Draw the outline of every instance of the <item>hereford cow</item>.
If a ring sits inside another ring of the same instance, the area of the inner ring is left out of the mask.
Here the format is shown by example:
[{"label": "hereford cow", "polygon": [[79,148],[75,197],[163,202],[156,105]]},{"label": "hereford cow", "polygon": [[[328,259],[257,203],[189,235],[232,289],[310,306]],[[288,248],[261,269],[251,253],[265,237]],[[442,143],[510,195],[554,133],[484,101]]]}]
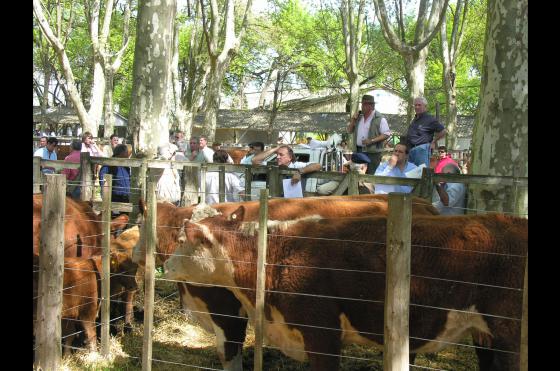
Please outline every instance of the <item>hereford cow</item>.
[{"label": "hereford cow", "polygon": [[[245,339],[246,321],[246,314],[242,306],[229,290],[217,287],[202,287],[178,282],[181,303],[184,309],[190,310],[206,330],[216,334],[217,351],[224,368],[228,370],[242,370],[242,345]],[[340,218],[361,215],[387,214],[387,195],[362,195],[360,196],[346,196],[312,197],[300,199],[269,199],[269,218],[277,220],[292,220],[300,217],[316,215],[324,217]],[[191,219],[195,207],[178,208],[169,203],[157,203],[157,230],[156,263],[159,267],[176,250],[178,233],[184,219]],[[222,203],[211,205],[212,210],[218,211],[224,215],[229,215],[243,205],[246,221],[254,221],[258,219],[259,201],[248,201],[233,203]],[[430,203],[420,198],[413,198],[413,214],[418,215],[435,215],[437,211]],[[141,240],[134,250],[133,261],[144,266],[145,246]],[[141,201],[141,209],[145,209]],[[205,217],[198,215],[197,219]]]},{"label": "hereford cow", "polygon": [[[96,326],[95,321],[98,314],[100,305],[99,300],[101,296],[101,281],[102,267],[101,256],[94,256],[89,258],[79,258],[65,257],[64,264],[63,291],[63,305],[61,314],[62,320],[62,336],[66,345],[64,353],[68,354],[72,351],[70,347],[78,329],[83,329],[87,345],[91,352],[96,349]],[[137,265],[131,261],[130,256],[124,253],[112,252],[110,262],[111,279],[110,277],[111,297],[121,289],[131,290],[136,287],[135,275]],[[33,261],[34,266],[33,283],[33,315],[35,324],[37,315],[38,283],[38,273],[39,259],[38,255],[34,254]]]},{"label": "hereford cow", "polygon": [[[264,331],[269,344],[279,347],[286,355],[301,361],[308,359],[312,370],[337,370],[341,346],[350,343],[379,346],[383,343],[385,282],[386,256],[386,216],[339,219],[304,218],[287,223],[277,223],[269,229],[267,259],[265,309],[266,322]],[[435,352],[471,333],[475,344],[481,370],[517,370],[519,366],[519,347],[524,269],[528,246],[528,221],[524,219],[496,214],[460,216],[415,216],[412,221],[412,240],[410,301],[410,347],[412,353]],[[164,263],[166,277],[170,279],[228,286],[248,313],[250,319],[254,321],[257,249],[257,236],[243,234],[245,208],[242,206],[228,217],[219,215],[196,222],[185,221],[185,227],[179,234],[180,245],[173,256]]]},{"label": "hereford cow", "polygon": [[[86,257],[101,254],[102,238],[102,228],[101,217],[94,212],[90,204],[84,201],[76,200],[70,197],[66,197],[64,232],[65,243],[64,246],[64,257]],[[33,197],[33,251],[35,255],[39,253],[41,229],[41,216],[43,201],[43,194],[35,194]],[[122,214],[111,221],[111,232],[125,227],[128,222],[128,215]]]}]

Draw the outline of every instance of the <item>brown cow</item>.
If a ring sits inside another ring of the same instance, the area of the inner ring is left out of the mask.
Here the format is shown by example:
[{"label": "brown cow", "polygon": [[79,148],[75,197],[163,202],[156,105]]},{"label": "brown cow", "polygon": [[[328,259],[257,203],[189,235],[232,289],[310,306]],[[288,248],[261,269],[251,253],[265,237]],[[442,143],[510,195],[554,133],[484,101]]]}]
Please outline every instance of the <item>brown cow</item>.
[{"label": "brown cow", "polygon": [[[92,351],[96,349],[96,326],[95,321],[98,314],[101,285],[100,281],[102,269],[101,255],[88,258],[79,258],[65,257],[64,266],[62,320],[62,336],[66,345],[64,353],[69,354],[71,349],[70,347],[79,327],[84,331],[87,346]],[[131,261],[130,256],[124,253],[112,252],[110,261],[111,265],[110,269],[111,275],[110,283],[112,296],[123,288],[130,290],[136,288],[135,276],[137,265]],[[38,255],[34,254],[33,261],[34,266],[33,283],[33,312],[34,324],[37,317],[38,274],[39,260]]]},{"label": "brown cow", "polygon": [[[242,345],[245,339],[246,319],[240,318],[246,315],[240,303],[229,290],[217,287],[202,287],[178,282],[181,303],[184,309],[191,310],[193,314],[207,331],[215,333],[218,352],[223,367],[228,370],[242,370]],[[387,195],[361,195],[359,196],[344,196],[312,197],[300,199],[270,199],[269,204],[269,218],[277,220],[290,220],[313,215],[324,217],[340,218],[361,215],[387,214]],[[179,208],[169,203],[157,203],[157,248],[156,261],[159,267],[173,253],[177,246],[177,238],[184,219],[190,219],[196,207]],[[228,215],[238,209],[240,205],[244,206],[246,222],[258,220],[259,200],[233,203],[222,203],[211,205],[212,209]],[[437,211],[430,203],[420,198],[413,198],[413,212],[417,215],[435,215]],[[144,267],[145,246],[142,240],[134,249],[133,261]],[[141,201],[141,209],[145,208]]]},{"label": "brown cow", "polygon": [[[269,229],[265,307],[266,322],[264,331],[269,343],[280,348],[286,355],[301,361],[308,359],[312,370],[337,370],[341,346],[350,343],[378,346],[383,345],[385,278],[386,246],[386,216],[360,218],[304,220]],[[520,325],[524,269],[528,246],[528,220],[520,218],[495,214],[460,216],[415,216],[412,221],[412,239],[410,301],[410,347],[412,353],[435,352],[471,333],[477,349],[480,370],[518,370]],[[242,206],[228,217],[216,216],[197,222],[185,222],[186,227],[180,234],[181,245],[164,265],[167,278],[229,287],[249,314],[250,319],[254,320],[257,249],[257,237],[241,233],[245,210]]]},{"label": "brown cow", "polygon": [[[90,204],[84,201],[76,200],[70,197],[66,197],[66,201],[64,231],[65,244],[64,245],[64,257],[87,257],[101,254],[102,238],[102,228],[101,217],[94,212]],[[43,194],[35,194],[33,197],[33,253],[38,255],[40,246],[41,224],[41,217],[43,201]],[[124,228],[128,222],[128,215],[122,214],[111,221],[111,231]]]}]

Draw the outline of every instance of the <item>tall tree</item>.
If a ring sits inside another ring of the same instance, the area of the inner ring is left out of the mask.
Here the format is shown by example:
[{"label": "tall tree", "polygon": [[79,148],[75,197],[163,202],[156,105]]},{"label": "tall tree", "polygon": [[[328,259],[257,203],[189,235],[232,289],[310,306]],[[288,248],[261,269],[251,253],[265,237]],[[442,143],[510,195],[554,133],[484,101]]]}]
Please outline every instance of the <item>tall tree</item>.
[{"label": "tall tree", "polygon": [[[528,17],[528,0],[488,0],[488,7],[481,93],[480,98],[480,111],[476,121],[473,136],[471,174],[528,177]],[[477,186],[471,185],[469,189],[469,208],[490,211],[512,211],[523,215],[527,212],[528,194],[526,187],[515,188],[510,186],[500,187]]]},{"label": "tall tree", "polygon": [[[342,0],[340,9],[342,18],[342,25],[344,40],[345,53],[346,61],[344,69],[350,86],[350,116],[353,116],[358,110],[358,104],[360,97],[360,83],[359,79],[360,73],[358,66],[359,53],[362,41],[362,31],[364,19],[364,14],[365,0],[360,0],[356,11],[353,0]],[[354,135],[349,135],[349,144],[350,148],[355,148]]]},{"label": "tall tree", "polygon": [[447,121],[446,126],[447,133],[446,138],[446,144],[448,149],[456,149],[457,135],[456,136],[457,114],[457,105],[456,70],[463,37],[463,31],[466,26],[469,0],[458,0],[455,8],[450,38],[448,42],[447,27],[447,17],[445,11],[440,34],[443,68],[443,74],[442,78],[446,100]]},{"label": "tall tree", "polygon": [[382,25],[383,33],[387,43],[403,57],[407,75],[407,84],[409,89],[408,111],[408,122],[412,118],[414,110],[413,105],[413,98],[424,95],[424,84],[426,65],[426,58],[428,51],[426,47],[436,35],[443,20],[447,6],[449,0],[436,0],[432,1],[424,0],[420,1],[413,41],[410,43],[406,41],[406,34],[402,0],[394,1],[397,6],[395,10],[397,21],[398,36],[394,31],[389,19],[385,5],[384,0],[373,0],[374,2],[377,17]]},{"label": "tall tree", "polygon": [[232,59],[239,50],[241,40],[247,26],[252,0],[247,0],[239,31],[236,36],[235,1],[233,0],[225,0],[224,6],[220,7],[217,0],[210,0],[210,4],[209,8],[205,6],[204,0],[200,0],[202,11],[202,17],[208,52],[210,67],[207,83],[205,97],[205,111],[203,132],[208,138],[210,142],[214,141],[218,111],[220,103],[220,94],[224,77],[230,63]]},{"label": "tall tree", "polygon": [[129,121],[129,128],[132,132],[133,144],[133,150],[136,156],[152,158],[157,154],[157,147],[168,142],[169,138],[169,127],[168,86],[172,83],[171,74],[171,64],[173,56],[174,28],[174,23],[176,11],[176,0],[144,0],[139,3],[133,73],[132,100]]},{"label": "tall tree", "polygon": [[[47,19],[44,14],[43,7],[40,0],[33,0],[33,11],[36,18],[43,33],[57,54],[63,72],[70,97],[75,108],[79,119],[84,131],[90,131],[97,134],[97,123],[92,120],[86,110],[76,86],[76,82],[72,70],[65,48],[62,35],[62,23],[61,16],[57,16],[57,34],[55,35],[51,28]],[[57,12],[61,15],[61,4],[59,1]],[[66,32],[70,32],[67,28]]]}]

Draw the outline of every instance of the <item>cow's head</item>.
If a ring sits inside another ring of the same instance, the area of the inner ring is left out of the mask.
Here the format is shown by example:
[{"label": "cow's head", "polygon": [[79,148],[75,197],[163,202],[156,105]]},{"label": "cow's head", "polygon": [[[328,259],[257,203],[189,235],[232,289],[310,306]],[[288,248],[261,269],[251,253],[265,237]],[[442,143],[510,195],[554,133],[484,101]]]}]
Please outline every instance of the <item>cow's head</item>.
[{"label": "cow's head", "polygon": [[244,218],[245,208],[241,206],[228,216],[221,215],[211,216],[197,222],[189,220],[184,220],[183,226],[178,235],[178,246],[171,258],[164,263],[165,276],[169,279],[211,284],[233,285],[233,265],[229,256],[228,249],[235,248],[238,240],[246,237],[239,233],[239,228]]},{"label": "cow's head", "polygon": [[111,281],[112,287],[116,284],[123,287],[127,290],[133,290],[137,289],[137,284],[135,276],[137,271],[138,265],[131,260],[130,256],[126,253],[113,251],[111,254],[110,263]]}]

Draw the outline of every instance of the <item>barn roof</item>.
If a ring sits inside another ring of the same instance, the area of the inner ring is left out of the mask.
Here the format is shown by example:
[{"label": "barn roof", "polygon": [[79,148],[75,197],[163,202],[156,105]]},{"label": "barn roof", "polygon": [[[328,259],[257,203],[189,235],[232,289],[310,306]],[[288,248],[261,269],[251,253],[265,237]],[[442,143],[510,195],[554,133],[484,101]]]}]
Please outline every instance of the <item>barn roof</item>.
[{"label": "barn roof", "polygon": [[[72,125],[77,124],[80,122],[77,114],[74,108],[62,107],[52,107],[47,109],[47,120],[55,123],[61,125]],[[115,126],[126,126],[127,118],[123,116],[118,112],[114,112],[115,118]],[[33,122],[37,123],[41,122],[41,108],[33,105]],[[103,122],[100,124],[103,125]]]}]

